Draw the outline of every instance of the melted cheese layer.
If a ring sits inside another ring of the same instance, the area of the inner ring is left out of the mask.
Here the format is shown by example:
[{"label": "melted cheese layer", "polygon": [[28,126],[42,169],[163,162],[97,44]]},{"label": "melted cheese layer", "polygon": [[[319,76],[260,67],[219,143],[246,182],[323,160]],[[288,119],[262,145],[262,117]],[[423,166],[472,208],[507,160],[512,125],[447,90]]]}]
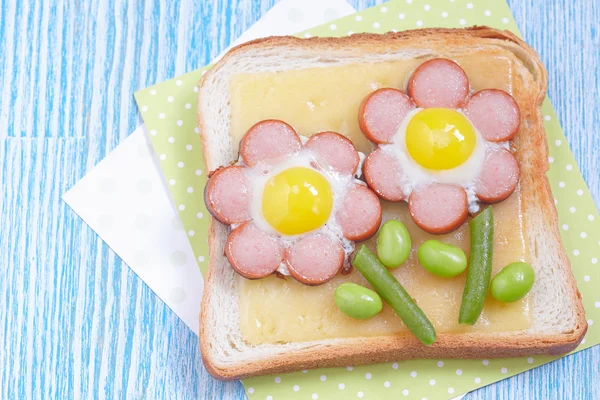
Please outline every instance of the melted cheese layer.
[{"label": "melted cheese layer", "polygon": [[[248,128],[260,120],[271,118],[280,119],[290,124],[302,135],[309,136],[314,133],[329,130],[340,132],[350,138],[359,150],[368,153],[372,147],[359,130],[357,116],[359,104],[367,94],[380,87],[392,87],[405,89],[409,75],[422,61],[417,59],[371,64],[363,64],[267,73],[235,75],[231,81],[231,132],[233,142],[237,144]],[[310,287],[299,283],[290,278],[283,279],[272,276],[259,280],[249,280],[238,278],[241,332],[245,340],[252,344],[316,340],[328,338],[389,335],[407,332],[406,327],[387,304],[379,315],[365,321],[354,320],[341,313],[334,304],[333,293],[339,284],[350,281],[371,287],[356,270],[348,276],[339,275],[325,285]],[[528,296],[513,304],[502,304],[488,296],[483,313],[474,326],[458,325],[458,316],[466,274],[451,279],[435,277],[419,265],[416,255],[417,246],[427,239],[437,239],[457,245],[469,255],[469,230],[467,224],[447,235],[436,236],[425,233],[412,222],[405,203],[391,203],[383,202],[383,221],[394,218],[403,222],[410,232],[413,244],[411,256],[406,263],[392,272],[399,280],[431,320],[438,332],[505,331],[523,330],[529,326],[531,317]],[[493,270],[494,274],[510,262],[525,261],[528,253],[523,236],[524,228],[518,191],[507,200],[494,206],[495,228]],[[512,92],[512,58],[486,53],[455,59],[467,73],[472,89],[496,88]],[[374,250],[375,242],[374,237],[366,243]]]}]

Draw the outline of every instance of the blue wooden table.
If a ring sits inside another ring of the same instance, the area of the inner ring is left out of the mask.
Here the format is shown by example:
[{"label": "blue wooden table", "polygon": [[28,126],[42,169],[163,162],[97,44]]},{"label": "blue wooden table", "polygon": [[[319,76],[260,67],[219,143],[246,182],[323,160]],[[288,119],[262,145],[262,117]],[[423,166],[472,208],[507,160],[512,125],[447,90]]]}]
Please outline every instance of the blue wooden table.
[{"label": "blue wooden table", "polygon": [[[206,64],[272,6],[275,0],[100,1],[3,0],[0,7],[0,341],[0,399],[133,398],[211,398],[244,399],[240,382],[222,383],[211,378],[201,365],[197,338],[61,200],[60,196],[122,141],[141,121],[133,96],[134,91]],[[600,35],[600,4],[596,1],[508,1],[527,41],[539,52],[550,73],[549,93],[597,205],[600,201],[599,157],[600,137]],[[596,347],[474,392],[469,399],[507,398],[600,399],[600,347]],[[372,0],[348,0],[359,10],[378,3]]]}]

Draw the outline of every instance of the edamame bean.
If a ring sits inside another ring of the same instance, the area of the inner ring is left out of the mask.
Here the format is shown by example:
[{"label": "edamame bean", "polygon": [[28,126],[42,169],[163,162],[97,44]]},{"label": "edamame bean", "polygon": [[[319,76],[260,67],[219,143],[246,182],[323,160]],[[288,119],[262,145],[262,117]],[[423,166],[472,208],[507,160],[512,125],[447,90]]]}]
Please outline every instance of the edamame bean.
[{"label": "edamame bean", "polygon": [[493,297],[497,300],[503,302],[514,302],[524,297],[530,290],[534,284],[535,276],[534,270],[529,264],[522,262],[514,262],[505,267],[492,279],[491,286],[491,292]]},{"label": "edamame bean", "polygon": [[489,287],[491,275],[492,267],[494,224],[492,208],[488,207],[469,222],[470,232],[470,264],[468,270],[466,282],[459,314],[459,323],[473,325],[477,320],[483,309],[484,303]]},{"label": "edamame bean", "polygon": [[402,286],[390,272],[365,245],[362,245],[354,257],[352,261],[353,266],[365,277],[383,299],[389,304],[411,332],[415,335],[420,342],[428,346],[434,343],[436,339],[436,333],[432,324],[428,318]]},{"label": "edamame bean", "polygon": [[336,290],[334,295],[334,299],[337,306],[342,312],[350,317],[361,320],[370,318],[379,313],[382,309],[382,302],[380,296],[375,292],[358,284],[347,282],[340,285]]},{"label": "edamame bean", "polygon": [[418,258],[421,264],[426,270],[435,275],[442,277],[454,277],[461,274],[467,268],[467,259],[465,253],[458,247],[435,240],[427,240],[420,245],[418,251]]},{"label": "edamame bean", "polygon": [[402,222],[395,220],[389,220],[380,228],[377,243],[377,255],[380,261],[388,268],[397,268],[407,260],[410,255],[411,249],[411,239],[408,231]]}]

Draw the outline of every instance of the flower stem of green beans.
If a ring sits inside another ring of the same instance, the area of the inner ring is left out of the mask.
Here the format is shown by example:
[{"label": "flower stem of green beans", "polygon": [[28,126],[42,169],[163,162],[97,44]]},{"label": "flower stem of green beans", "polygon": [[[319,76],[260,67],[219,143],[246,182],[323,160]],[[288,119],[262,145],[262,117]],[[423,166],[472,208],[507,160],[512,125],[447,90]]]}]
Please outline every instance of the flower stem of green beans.
[{"label": "flower stem of green beans", "polygon": [[431,322],[424,313],[397,280],[370,250],[363,244],[354,257],[352,264],[367,280],[373,286],[375,290],[393,309],[412,333],[424,344],[428,346],[434,343],[436,339],[436,332]]},{"label": "flower stem of green beans", "polygon": [[474,325],[483,310],[485,299],[487,295],[490,283],[492,268],[494,225],[492,207],[488,207],[469,222],[470,230],[470,258],[466,282],[459,314],[459,323]]}]

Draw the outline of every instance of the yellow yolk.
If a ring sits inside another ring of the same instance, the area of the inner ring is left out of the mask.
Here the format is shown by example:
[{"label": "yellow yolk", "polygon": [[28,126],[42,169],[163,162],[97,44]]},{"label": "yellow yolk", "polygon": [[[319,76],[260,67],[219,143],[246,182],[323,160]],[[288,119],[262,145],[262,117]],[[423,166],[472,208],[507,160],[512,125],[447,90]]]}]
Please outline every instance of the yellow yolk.
[{"label": "yellow yolk", "polygon": [[409,122],[406,131],[406,144],[408,152],[415,162],[428,169],[439,170],[445,170],[455,168],[467,160],[474,150],[476,143],[476,135],[473,127],[466,117],[453,109],[441,108],[430,108],[417,112]]},{"label": "yellow yolk", "polygon": [[276,175],[267,181],[263,194],[262,203],[262,209],[265,220],[276,230],[282,234],[291,235],[299,234],[313,230],[323,225],[328,219],[332,209],[333,198],[330,184],[321,174],[314,170],[303,167],[292,167]]}]

